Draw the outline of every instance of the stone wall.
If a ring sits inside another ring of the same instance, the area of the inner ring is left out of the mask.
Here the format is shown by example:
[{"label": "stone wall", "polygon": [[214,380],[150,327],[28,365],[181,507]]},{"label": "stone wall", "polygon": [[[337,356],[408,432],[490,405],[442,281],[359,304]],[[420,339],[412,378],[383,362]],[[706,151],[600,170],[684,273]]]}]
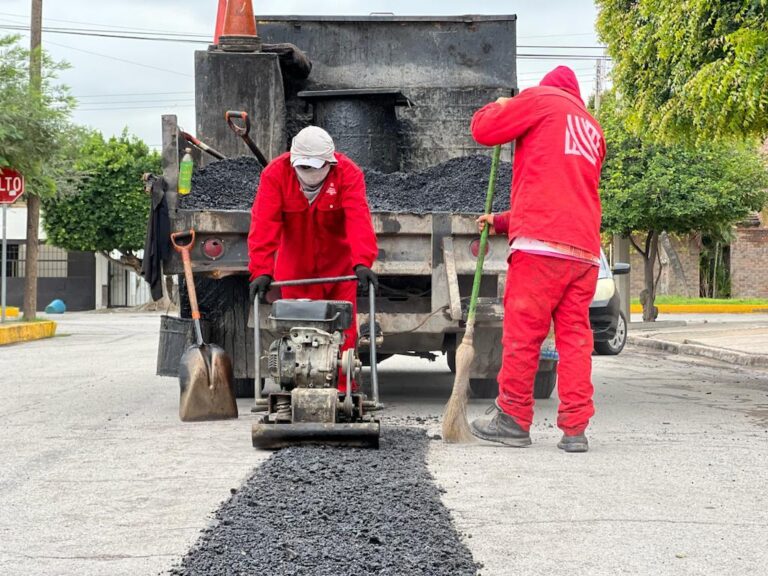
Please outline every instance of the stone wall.
[{"label": "stone wall", "polygon": [[733,298],[768,298],[768,228],[760,227],[737,227],[735,231],[734,238],[731,244],[731,290]]},{"label": "stone wall", "polygon": [[[676,270],[672,264],[669,256],[660,243],[662,269],[657,294],[691,297],[699,297],[699,261],[700,251],[696,238],[692,236],[680,237],[669,235],[669,241],[680,262],[680,270]],[[635,249],[631,247],[630,256],[630,263],[632,267],[630,289],[632,298],[637,298],[643,289],[643,259]],[[637,244],[644,248],[644,236],[634,238]],[[657,275],[659,270],[657,262],[656,271]]]}]

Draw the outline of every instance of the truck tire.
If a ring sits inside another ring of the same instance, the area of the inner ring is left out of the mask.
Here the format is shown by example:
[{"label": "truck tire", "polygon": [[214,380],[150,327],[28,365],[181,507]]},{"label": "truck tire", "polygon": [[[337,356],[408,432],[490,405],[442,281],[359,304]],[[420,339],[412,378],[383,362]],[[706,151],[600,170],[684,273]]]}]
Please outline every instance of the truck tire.
[{"label": "truck tire", "polygon": [[470,379],[470,386],[473,397],[484,399],[495,399],[498,395],[498,384],[496,379],[492,378],[479,378],[475,379]]},{"label": "truck tire", "polygon": [[446,358],[449,369],[451,373],[455,374],[456,370],[456,350],[450,350],[446,352]]},{"label": "truck tire", "polygon": [[254,385],[255,380],[252,378],[247,378],[239,379],[240,378],[234,380],[234,385],[236,398],[253,398],[255,390]]},{"label": "truck tire", "polygon": [[[362,352],[364,353],[359,353],[359,358],[364,366],[370,367],[370,354],[366,352]],[[377,353],[377,365],[386,360],[394,355],[393,354],[381,353]]]},{"label": "truck tire", "polygon": [[557,374],[556,370],[551,370],[549,371],[539,371],[536,375],[534,385],[534,399],[548,399],[554,390],[557,379]]}]

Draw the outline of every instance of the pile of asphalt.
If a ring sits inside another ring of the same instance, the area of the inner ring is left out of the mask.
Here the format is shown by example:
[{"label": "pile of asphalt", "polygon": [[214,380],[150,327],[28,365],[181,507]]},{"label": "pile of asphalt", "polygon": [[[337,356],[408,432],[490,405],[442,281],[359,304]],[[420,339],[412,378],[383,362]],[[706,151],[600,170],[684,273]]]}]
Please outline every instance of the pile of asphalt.
[{"label": "pile of asphalt", "polygon": [[460,539],[426,464],[427,438],[422,430],[388,428],[383,431],[380,450],[331,448],[319,446],[284,449],[271,456],[217,512],[215,526],[205,530],[198,542],[171,574],[178,576],[209,576],[251,574],[326,576],[465,576],[476,575],[479,567]]},{"label": "pile of asphalt", "polygon": [[202,168],[196,169],[193,174],[190,194],[178,196],[178,207],[183,209],[236,210],[245,210],[250,209],[256,194],[262,168],[254,156],[242,156],[213,162]]},{"label": "pile of asphalt", "polygon": [[[374,170],[365,170],[368,202],[372,211],[421,214],[431,212],[470,213],[483,213],[491,162],[490,157],[477,155],[457,158],[420,171],[383,174]],[[215,162],[194,172],[191,193],[180,197],[178,207],[185,209],[236,210],[249,210],[253,202],[262,168],[253,157],[239,157]],[[498,212],[508,209],[510,185],[512,172],[510,163],[501,162],[498,171],[493,211]]]},{"label": "pile of asphalt", "polygon": [[[491,165],[490,157],[476,155],[456,158],[420,171],[384,174],[371,170],[366,171],[367,196],[370,208],[375,212],[388,212],[421,214],[431,212],[470,213],[483,213]],[[510,189],[512,171],[510,163],[501,162],[498,168],[493,207],[494,213],[509,209]]]}]

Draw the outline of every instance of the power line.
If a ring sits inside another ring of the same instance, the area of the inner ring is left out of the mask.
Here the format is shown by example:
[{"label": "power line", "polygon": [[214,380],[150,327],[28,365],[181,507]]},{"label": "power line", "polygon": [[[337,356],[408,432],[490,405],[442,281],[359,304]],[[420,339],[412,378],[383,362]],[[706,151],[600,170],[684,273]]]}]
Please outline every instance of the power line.
[{"label": "power line", "polygon": [[[78,36],[107,38],[118,39],[139,40],[159,42],[193,43],[196,44],[210,44],[210,41],[202,40],[179,38],[139,36],[133,35],[108,33],[102,32],[88,32],[69,30],[47,28],[43,28],[43,32],[55,34]],[[28,27],[23,26],[5,25],[0,25],[0,29],[17,31],[28,30]]]},{"label": "power line", "polygon": [[128,96],[148,96],[159,95],[194,94],[194,91],[176,91],[174,92],[147,92],[125,93],[108,93],[85,95],[75,95],[74,98],[97,98],[117,96],[119,97]]},{"label": "power line", "polygon": [[77,108],[77,111],[82,112],[107,111],[136,110],[162,109],[163,108],[194,108],[195,104],[183,104],[179,105],[161,104],[162,105],[150,106],[141,106],[133,107],[129,106],[89,108]]},{"label": "power line", "polygon": [[[103,28],[111,28],[132,31],[136,31],[141,33],[148,32],[153,32],[176,35],[184,35],[205,37],[209,37],[209,34],[199,33],[180,32],[178,33],[160,29],[151,29],[135,27],[129,27],[112,24],[105,24],[90,22],[77,21],[45,17],[44,20],[48,21],[61,22],[93,26],[97,26]],[[16,17],[21,19],[26,23],[29,19],[29,15],[24,15],[0,12],[0,15]]]},{"label": "power line", "polygon": [[130,64],[137,66],[182,76],[192,78],[192,74],[187,74],[173,70],[158,67],[133,61],[115,57],[96,52],[94,52],[56,43],[47,40],[47,44],[69,49],[76,51],[117,61]]}]

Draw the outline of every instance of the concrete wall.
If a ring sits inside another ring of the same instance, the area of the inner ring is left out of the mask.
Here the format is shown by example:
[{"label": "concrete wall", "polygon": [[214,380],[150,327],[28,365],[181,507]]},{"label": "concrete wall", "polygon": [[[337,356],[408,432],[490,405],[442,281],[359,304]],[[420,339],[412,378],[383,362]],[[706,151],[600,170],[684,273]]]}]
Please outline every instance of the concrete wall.
[{"label": "concrete wall", "polygon": [[[38,277],[37,293],[38,310],[43,310],[53,299],[60,299],[64,301],[69,311],[93,310],[95,306],[94,290],[95,274],[95,258],[93,252],[68,252],[67,257],[67,277]],[[25,277],[8,278],[7,285],[7,299],[8,305],[22,307]]]},{"label": "concrete wall", "polygon": [[731,244],[731,284],[732,298],[768,298],[768,228],[760,227],[745,228],[741,227],[735,229],[734,238]]},{"label": "concrete wall", "polygon": [[[699,278],[700,272],[699,261],[700,251],[695,238],[690,236],[678,237],[669,235],[670,241],[681,263],[683,271],[682,276],[674,271],[670,263],[667,253],[661,248],[662,271],[657,294],[662,295],[668,295],[694,297],[699,297]],[[630,263],[632,267],[630,290],[632,298],[637,298],[643,289],[643,259],[635,249],[631,247],[630,254]],[[644,246],[644,237],[635,237],[635,241],[639,246]],[[658,274],[658,262],[656,269]]]}]

